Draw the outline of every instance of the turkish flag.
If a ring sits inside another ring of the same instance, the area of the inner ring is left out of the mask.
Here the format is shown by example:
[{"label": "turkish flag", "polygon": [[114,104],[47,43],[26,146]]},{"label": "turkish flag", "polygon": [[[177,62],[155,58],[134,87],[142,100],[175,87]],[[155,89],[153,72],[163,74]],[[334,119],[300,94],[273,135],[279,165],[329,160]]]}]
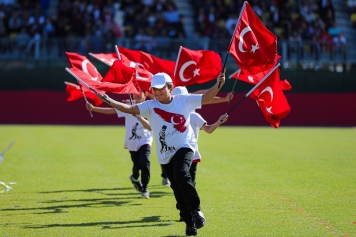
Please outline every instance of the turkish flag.
[{"label": "turkish flag", "polygon": [[245,1],[241,11],[239,20],[237,23],[228,51],[232,56],[239,67],[247,70],[250,74],[254,75],[262,71],[265,71],[272,68],[277,62],[279,58],[277,52],[277,37],[271,32],[267,28],[254,12],[249,3]]},{"label": "turkish flag", "polygon": [[117,54],[115,53],[99,53],[97,54],[91,53],[88,54],[100,61],[109,66],[113,66],[111,65],[117,60],[119,60]]},{"label": "turkish flag", "polygon": [[107,86],[107,82],[108,83],[121,86],[120,89],[116,86],[114,90],[110,90],[110,92],[121,94],[127,94],[131,93],[139,95],[141,90],[136,78],[136,72],[135,68],[128,67],[124,65],[121,61],[122,60],[118,60],[113,63],[113,64],[108,71],[104,77],[101,81],[103,85]]},{"label": "turkish flag", "polygon": [[187,86],[195,84],[200,84],[216,79],[222,71],[222,63],[219,54],[211,50],[191,50],[187,48],[181,46],[178,55],[175,68],[174,75],[175,86]]},{"label": "turkish flag", "polygon": [[[80,90],[80,86],[73,83],[67,82],[65,82],[66,86],[66,93],[69,95],[67,99],[68,102],[74,101],[78,99],[83,98],[83,93],[81,89]],[[86,98],[93,100],[95,106],[100,106],[103,102],[97,97],[95,93],[91,91],[86,91],[88,92],[84,92]]]},{"label": "turkish flag", "polygon": [[280,120],[287,116],[291,109],[285,96],[282,90],[280,80],[279,68],[277,67],[249,96],[256,101],[259,107],[260,107],[265,118],[270,124],[273,128],[278,128],[280,124]]},{"label": "turkish flag", "polygon": [[100,81],[102,80],[102,76],[101,75],[97,70],[95,66],[88,60],[88,58],[79,54],[71,52],[66,52],[66,55],[72,68],[76,68],[88,74],[91,78],[91,80]]},{"label": "turkish flag", "polygon": [[[255,75],[253,75],[249,74],[246,70],[242,69],[240,69],[238,70],[229,76],[229,78],[232,78],[249,83],[254,85],[258,83],[269,71],[270,70],[264,71],[263,71]],[[281,86],[280,84],[282,90],[291,90],[292,88],[292,87],[288,80],[286,79],[280,81]]]},{"label": "turkish flag", "polygon": [[[132,73],[130,80],[126,81],[126,82],[125,84],[120,84],[116,83],[121,81],[121,80],[116,78],[111,80],[115,81],[115,83],[111,82],[102,82],[94,80],[92,80],[90,75],[87,74],[81,70],[76,68],[67,68],[65,69],[71,73],[75,78],[79,78],[80,79],[89,86],[94,89],[98,92],[102,93],[109,92],[121,94],[125,94],[132,93],[139,94],[139,88],[135,90],[131,88],[130,83],[135,83],[134,73]],[[124,80],[120,82],[125,82]],[[136,84],[137,86],[137,81]]]},{"label": "turkish flag", "polygon": [[[122,47],[117,47],[121,60],[125,60],[123,58],[124,55],[131,63],[131,61],[142,66],[151,73],[154,74],[161,72],[164,72],[168,74],[172,78],[174,77],[174,73],[175,63],[174,61],[162,59],[141,51],[136,50],[132,50]],[[124,64],[125,66],[125,61]]]}]

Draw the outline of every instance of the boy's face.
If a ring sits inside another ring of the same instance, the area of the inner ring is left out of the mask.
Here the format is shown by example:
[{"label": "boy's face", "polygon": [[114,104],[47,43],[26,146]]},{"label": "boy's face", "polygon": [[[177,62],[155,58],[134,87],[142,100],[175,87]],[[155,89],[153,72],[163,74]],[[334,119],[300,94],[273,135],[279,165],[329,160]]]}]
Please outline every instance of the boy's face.
[{"label": "boy's face", "polygon": [[156,88],[152,88],[152,92],[154,97],[160,102],[164,104],[166,104],[170,102],[172,97],[171,94],[172,89],[168,89],[167,85],[164,86],[164,87],[160,89]]},{"label": "boy's face", "polygon": [[141,103],[145,101],[145,99],[146,95],[144,91],[143,92],[142,90],[140,95],[133,94],[133,97],[136,102],[137,103]]}]

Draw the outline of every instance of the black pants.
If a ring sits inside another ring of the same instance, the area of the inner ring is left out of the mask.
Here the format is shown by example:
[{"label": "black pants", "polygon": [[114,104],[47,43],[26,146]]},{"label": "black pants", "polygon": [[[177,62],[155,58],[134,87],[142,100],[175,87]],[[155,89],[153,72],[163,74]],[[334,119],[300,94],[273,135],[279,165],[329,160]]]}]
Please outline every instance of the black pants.
[{"label": "black pants", "polygon": [[[195,187],[196,185],[196,175],[198,162],[193,162],[191,166],[189,171],[192,178],[192,180],[194,184]],[[176,205],[177,210],[180,210],[179,205],[177,202]],[[201,211],[200,206],[197,206],[199,207],[195,210],[197,211]]]},{"label": "black pants", "polygon": [[192,216],[192,212],[198,208],[200,204],[200,199],[197,192],[193,181],[189,171],[191,166],[192,162],[193,151],[188,148],[180,148],[174,155],[169,163],[162,165],[164,171],[171,183],[171,188],[172,188],[177,202],[180,208],[180,215],[188,226],[193,224]]},{"label": "black pants", "polygon": [[141,179],[142,187],[146,189],[150,179],[150,161],[149,156],[150,158],[151,147],[148,145],[142,145],[139,150],[135,152],[134,151],[130,151],[131,157],[131,159],[133,163],[132,173],[134,179],[138,179],[140,176],[140,170],[141,172]]},{"label": "black pants", "polygon": [[161,164],[161,177],[163,178],[167,178],[167,177],[163,169],[163,167]]}]

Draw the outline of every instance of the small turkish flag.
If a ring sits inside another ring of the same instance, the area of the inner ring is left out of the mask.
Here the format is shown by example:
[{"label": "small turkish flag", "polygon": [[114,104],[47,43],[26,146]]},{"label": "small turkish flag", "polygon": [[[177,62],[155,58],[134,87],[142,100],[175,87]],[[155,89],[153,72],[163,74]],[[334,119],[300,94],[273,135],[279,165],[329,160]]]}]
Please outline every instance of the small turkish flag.
[{"label": "small turkish flag", "polygon": [[273,128],[278,128],[280,124],[280,120],[287,116],[291,109],[285,96],[281,88],[279,69],[276,65],[277,67],[249,96],[256,101],[266,119],[270,124]]},{"label": "small turkish flag", "polygon": [[240,17],[235,29],[228,51],[232,56],[240,68],[246,69],[249,73],[254,75],[262,71],[265,71],[272,68],[277,62],[279,58],[277,52],[277,37],[270,31],[267,28],[254,12],[249,3],[245,1],[241,11]]},{"label": "small turkish flag", "polygon": [[181,46],[178,55],[175,68],[174,75],[175,86],[187,86],[195,84],[201,84],[213,80],[217,78],[221,72],[222,68],[221,58],[220,58],[219,54],[211,50],[191,50],[187,48]]},{"label": "small turkish flag", "polygon": [[102,80],[102,76],[101,75],[97,70],[95,66],[88,60],[88,58],[79,54],[71,52],[66,52],[66,55],[72,68],[76,68],[88,74],[91,78],[91,80],[100,81]]}]

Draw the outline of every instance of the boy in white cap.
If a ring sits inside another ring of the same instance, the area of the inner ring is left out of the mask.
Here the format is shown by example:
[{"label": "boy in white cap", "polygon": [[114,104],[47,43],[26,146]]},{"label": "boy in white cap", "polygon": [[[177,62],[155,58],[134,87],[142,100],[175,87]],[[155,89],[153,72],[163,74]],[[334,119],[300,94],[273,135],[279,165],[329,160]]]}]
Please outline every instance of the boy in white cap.
[{"label": "boy in white cap", "polygon": [[[199,131],[199,130],[203,130],[208,133],[210,134],[215,131],[216,128],[221,124],[226,122],[228,118],[227,114],[222,115],[214,124],[210,125],[208,125],[205,119],[198,113],[194,111],[190,115],[190,124],[194,132],[194,137],[197,142],[198,141]],[[192,164],[189,171],[193,182],[195,186],[196,184],[196,175],[198,162],[202,161],[201,160],[201,155],[198,150],[198,143],[196,142],[196,148],[193,156],[192,163]],[[174,96],[184,95],[188,95],[188,91],[186,87],[185,87],[180,86],[173,89],[172,94]],[[196,210],[193,211],[194,214],[199,214],[200,216],[204,216],[199,206]],[[215,97],[216,101],[212,103],[219,103],[224,100],[219,100],[219,98]],[[232,98],[232,94],[231,97],[228,95],[227,99],[231,100]],[[177,209],[180,209],[178,202],[177,204]],[[214,99],[209,102],[210,105]],[[182,217],[179,221],[183,221]]]},{"label": "boy in white cap", "polygon": [[[180,208],[180,215],[186,224],[186,236],[197,235],[197,230],[205,225],[205,218],[197,213],[193,213],[200,205],[200,199],[193,182],[189,171],[192,163],[192,159],[196,148],[196,140],[194,137],[194,132],[190,124],[190,114],[197,108],[204,104],[207,104],[218,92],[221,87],[219,84],[223,85],[225,82],[225,74],[226,68],[218,77],[216,84],[203,94],[192,94],[177,96],[172,96],[173,82],[169,75],[165,73],[158,73],[152,76],[151,87],[154,99],[139,104],[129,105],[116,101],[104,94],[98,93],[97,96],[104,102],[125,113],[138,114],[148,119],[153,132],[155,134],[156,148],[159,163],[162,165],[165,173],[170,181],[176,200]],[[162,132],[164,131],[164,137]]]}]

